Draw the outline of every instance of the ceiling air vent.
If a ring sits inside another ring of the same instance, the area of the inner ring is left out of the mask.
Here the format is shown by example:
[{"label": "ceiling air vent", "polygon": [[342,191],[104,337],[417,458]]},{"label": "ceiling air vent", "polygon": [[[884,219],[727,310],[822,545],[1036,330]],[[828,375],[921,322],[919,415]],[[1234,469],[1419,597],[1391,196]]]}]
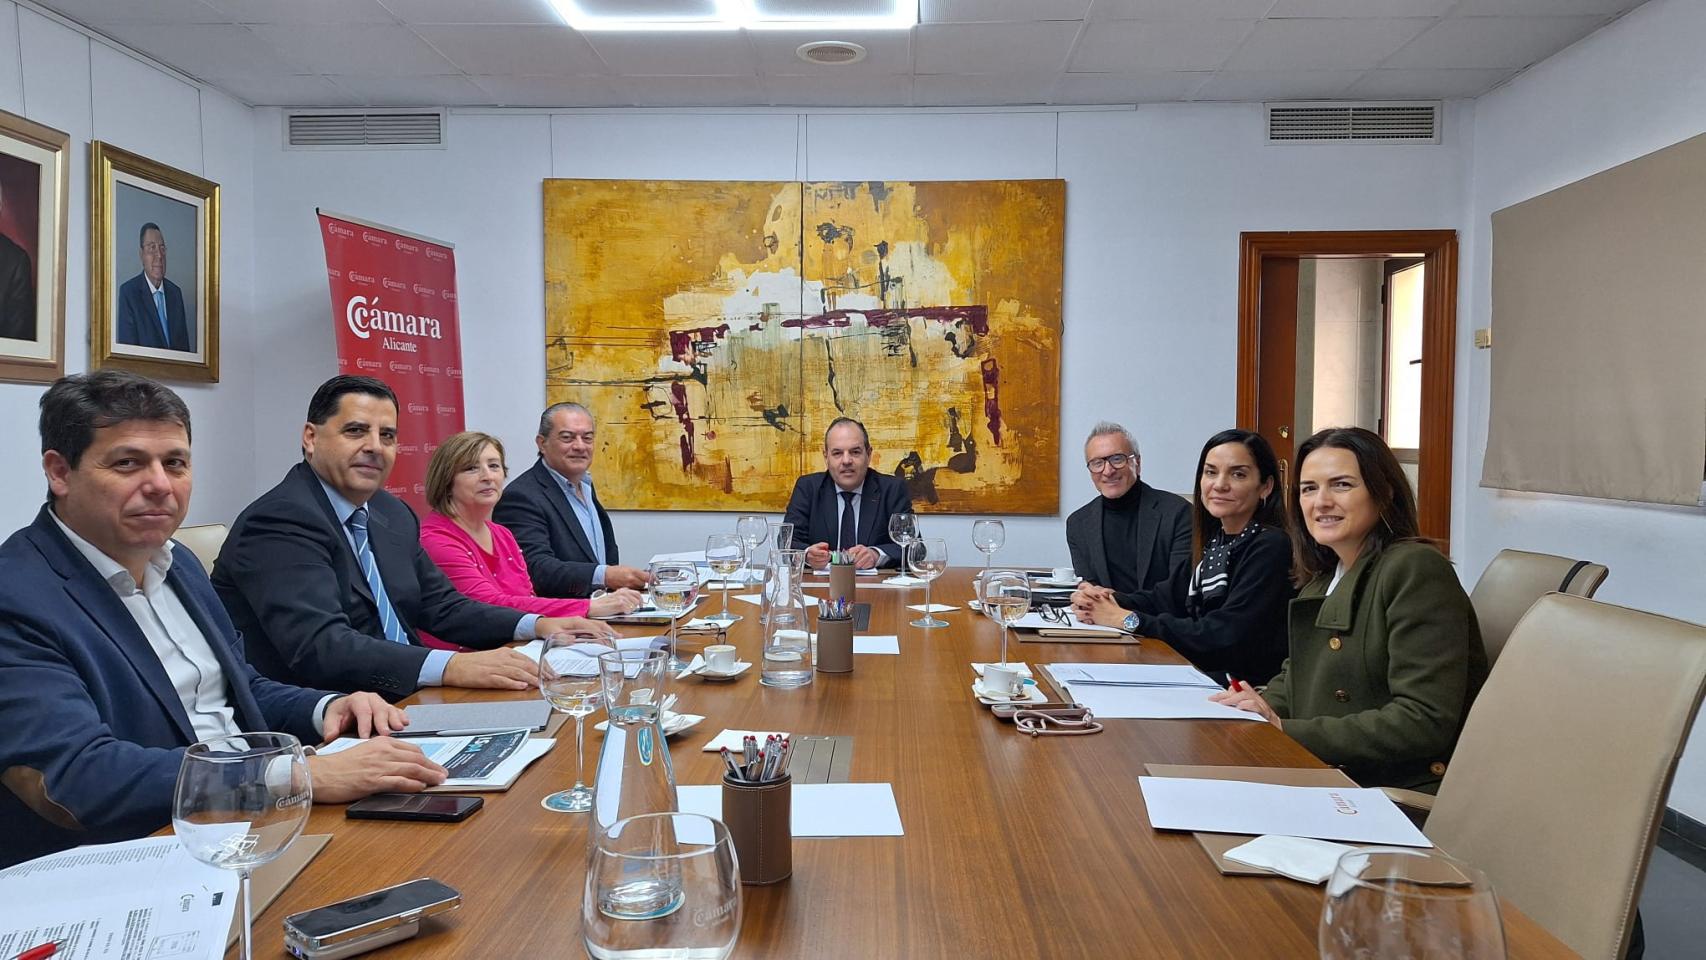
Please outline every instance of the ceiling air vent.
[{"label": "ceiling air vent", "polygon": [[1439,143],[1440,103],[1436,101],[1362,102],[1327,101],[1272,103],[1266,104],[1269,142],[1316,142]]},{"label": "ceiling air vent", "polygon": [[444,112],[432,110],[357,112],[319,111],[286,113],[287,141],[291,147],[303,148],[426,147],[443,146]]}]

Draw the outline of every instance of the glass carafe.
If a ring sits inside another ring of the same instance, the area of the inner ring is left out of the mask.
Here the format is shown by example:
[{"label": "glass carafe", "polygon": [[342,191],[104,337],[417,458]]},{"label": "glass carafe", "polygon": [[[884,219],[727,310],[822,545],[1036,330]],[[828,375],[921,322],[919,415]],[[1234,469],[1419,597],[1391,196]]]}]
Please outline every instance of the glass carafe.
[{"label": "glass carafe", "polygon": [[803,592],[805,551],[785,550],[774,553],[764,586],[768,613],[765,623],[761,678],[762,685],[781,687],[799,687],[813,682],[814,665],[810,626],[807,616],[807,600]]},{"label": "glass carafe", "polygon": [[678,806],[671,760],[661,723],[661,707],[669,674],[666,668],[667,653],[659,650],[626,650],[601,654],[598,659],[608,720],[597,768],[593,799],[595,823],[589,833],[594,838],[619,820],[643,814],[676,811]]}]

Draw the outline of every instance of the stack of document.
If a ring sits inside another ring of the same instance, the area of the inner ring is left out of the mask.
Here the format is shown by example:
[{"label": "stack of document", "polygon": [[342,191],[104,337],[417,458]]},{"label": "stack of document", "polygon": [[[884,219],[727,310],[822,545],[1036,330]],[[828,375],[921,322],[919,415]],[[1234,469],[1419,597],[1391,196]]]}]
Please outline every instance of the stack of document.
[{"label": "stack of document", "polygon": [[400,734],[409,737],[462,735],[523,729],[533,731],[543,730],[549,721],[553,710],[544,700],[507,700],[459,703],[411,705],[404,710],[409,724]]},{"label": "stack of document", "polygon": [[59,942],[58,955],[83,960],[121,960],[133,957],[216,960],[223,957],[237,899],[238,873],[195,861],[174,835],[110,844],[82,846],[0,870],[0,956],[13,957],[45,943]]},{"label": "stack of document", "polygon": [[1156,829],[1232,834],[1277,835],[1335,841],[1427,847],[1433,845],[1380,789],[1348,787],[1306,787],[1214,779],[1139,777],[1150,823]]},{"label": "stack of document", "polygon": [[1068,637],[1074,636],[1095,637],[1118,637],[1125,636],[1124,632],[1113,627],[1082,623],[1071,611],[1064,611],[1060,619],[1047,619],[1041,612],[1032,611],[1011,625],[1013,629],[1035,631],[1045,636]]},{"label": "stack of document", "polygon": [[[428,758],[446,769],[448,777],[440,786],[429,788],[426,792],[441,792],[459,790],[491,791],[507,790],[528,765],[552,749],[557,741],[549,738],[531,738],[528,730],[515,730],[496,733],[467,736],[411,738],[408,742],[420,748]],[[318,754],[323,755],[351,748],[364,741],[352,738],[341,738],[328,745],[318,748]]]},{"label": "stack of document", "polygon": [[1258,714],[1210,701],[1208,697],[1222,689],[1203,673],[1188,665],[1162,665],[1095,663],[1060,663],[1046,666],[1056,682],[1066,687],[1071,698],[1089,709],[1098,719],[1227,719],[1260,721],[1265,719]]}]

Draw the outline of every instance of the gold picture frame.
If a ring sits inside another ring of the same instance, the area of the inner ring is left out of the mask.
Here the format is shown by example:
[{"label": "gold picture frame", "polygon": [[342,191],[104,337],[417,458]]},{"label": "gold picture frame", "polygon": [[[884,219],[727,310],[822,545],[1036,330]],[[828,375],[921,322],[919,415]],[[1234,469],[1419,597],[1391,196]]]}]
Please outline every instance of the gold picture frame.
[{"label": "gold picture frame", "polygon": [[0,380],[45,383],[59,379],[64,369],[65,276],[67,259],[67,231],[70,135],[5,111],[0,111]]},{"label": "gold picture frame", "polygon": [[160,379],[219,381],[220,186],[216,183],[100,141],[91,142],[90,368],[119,367]]}]

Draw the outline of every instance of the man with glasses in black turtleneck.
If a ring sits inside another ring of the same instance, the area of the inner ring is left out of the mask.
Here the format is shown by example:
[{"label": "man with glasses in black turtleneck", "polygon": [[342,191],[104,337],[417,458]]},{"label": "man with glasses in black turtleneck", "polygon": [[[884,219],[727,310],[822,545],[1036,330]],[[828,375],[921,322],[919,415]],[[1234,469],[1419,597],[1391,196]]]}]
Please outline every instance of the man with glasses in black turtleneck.
[{"label": "man with glasses in black turtleneck", "polygon": [[1189,502],[1175,494],[1155,489],[1140,480],[1140,458],[1134,437],[1119,424],[1103,421],[1094,426],[1085,445],[1086,466],[1100,495],[1068,517],[1067,540],[1075,573],[1089,583],[1124,593],[1146,590],[1167,578],[1173,570],[1190,562],[1192,533]]}]

